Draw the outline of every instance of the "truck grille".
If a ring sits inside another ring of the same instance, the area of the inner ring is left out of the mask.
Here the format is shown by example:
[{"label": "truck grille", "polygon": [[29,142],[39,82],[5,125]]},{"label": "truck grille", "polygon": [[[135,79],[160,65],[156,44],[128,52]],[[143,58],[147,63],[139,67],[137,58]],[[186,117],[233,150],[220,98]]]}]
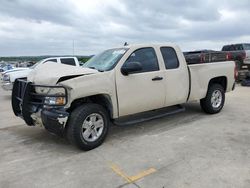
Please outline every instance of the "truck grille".
[{"label": "truck grille", "polygon": [[[13,86],[12,95],[12,108],[15,115],[19,117],[23,118],[26,123],[26,124],[31,126],[34,125],[33,119],[31,118],[31,114],[35,113],[42,109],[45,104],[44,103],[46,97],[55,97],[55,95],[41,94],[36,92],[36,87],[51,88],[63,88],[65,91],[65,95],[61,95],[62,97],[66,97],[67,93],[67,89],[62,86],[53,86],[35,85],[31,82],[25,81],[27,80],[17,79],[14,84]],[[52,105],[55,106],[57,105]]]}]

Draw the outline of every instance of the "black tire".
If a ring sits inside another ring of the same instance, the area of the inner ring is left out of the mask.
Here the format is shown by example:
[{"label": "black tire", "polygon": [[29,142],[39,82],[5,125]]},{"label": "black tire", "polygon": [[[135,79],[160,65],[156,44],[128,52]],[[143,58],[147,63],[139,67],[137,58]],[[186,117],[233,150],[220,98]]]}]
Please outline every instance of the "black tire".
[{"label": "black tire", "polygon": [[[67,133],[67,137],[70,142],[71,143],[81,149],[87,151],[95,148],[102,144],[106,137],[109,129],[110,123],[109,117],[107,112],[105,108],[100,105],[91,103],[87,103],[81,106],[80,106],[74,110],[73,111],[70,116],[67,125],[67,130],[66,128]],[[83,126],[82,128],[84,121],[92,114],[99,114],[103,119],[103,127],[102,132],[98,138],[97,140],[91,141],[86,140],[83,135]]]},{"label": "black tire", "polygon": [[[204,112],[211,114],[213,114],[217,113],[221,111],[224,105],[225,99],[225,92],[223,87],[219,84],[212,84],[214,85],[210,85],[209,87],[205,98],[200,100],[200,105]],[[217,91],[222,94],[221,95],[222,98],[220,103],[218,107],[213,106],[212,101],[213,94],[216,90]]]}]

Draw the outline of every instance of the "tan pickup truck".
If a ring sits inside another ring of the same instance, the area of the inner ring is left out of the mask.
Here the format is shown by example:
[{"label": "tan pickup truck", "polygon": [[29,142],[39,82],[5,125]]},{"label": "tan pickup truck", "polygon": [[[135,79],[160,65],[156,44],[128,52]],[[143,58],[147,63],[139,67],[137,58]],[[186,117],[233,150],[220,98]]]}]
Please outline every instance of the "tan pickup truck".
[{"label": "tan pickup truck", "polygon": [[104,140],[108,132],[111,122],[117,124],[126,124],[139,122],[183,111],[181,104],[191,101],[195,101],[200,100],[201,108],[207,113],[212,114],[220,112],[224,105],[225,97],[225,93],[233,90],[235,85],[235,64],[233,61],[221,62],[216,62],[204,64],[187,65],[183,54],[178,46],[171,44],[157,44],[155,45],[147,44],[145,45],[131,45],[107,50],[94,57],[85,63],[84,67],[72,67],[65,65],[60,65],[49,63],[41,66],[30,74],[27,81],[21,80],[16,80],[14,84],[12,95],[12,105],[15,115],[23,118],[27,125],[31,126],[36,125],[43,125],[49,132],[67,136],[70,141],[83,150],[90,150],[100,145]]}]

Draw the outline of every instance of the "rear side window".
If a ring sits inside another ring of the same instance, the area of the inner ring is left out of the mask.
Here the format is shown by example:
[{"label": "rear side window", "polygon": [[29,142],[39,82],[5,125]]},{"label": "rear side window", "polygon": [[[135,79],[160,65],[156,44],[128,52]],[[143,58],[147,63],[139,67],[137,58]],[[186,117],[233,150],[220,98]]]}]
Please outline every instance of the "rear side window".
[{"label": "rear side window", "polygon": [[235,49],[234,45],[227,45],[223,47],[222,50],[223,51],[235,51]]},{"label": "rear side window", "polygon": [[179,63],[176,53],[174,49],[170,47],[161,47],[160,49],[164,60],[165,68],[168,69],[175,69],[179,67]]},{"label": "rear side window", "polygon": [[64,64],[75,66],[76,64],[74,58],[61,58],[61,63]]},{"label": "rear side window", "polygon": [[[155,71],[159,70],[158,62],[156,54],[154,49],[150,47],[148,48],[142,48],[135,51],[134,51],[126,61],[124,64],[124,66],[125,66],[131,62],[140,62],[142,65],[142,70],[140,72],[148,72]],[[135,72],[138,73],[140,73],[139,72]]]},{"label": "rear side window", "polygon": [[48,59],[50,60],[46,60],[43,64],[49,62],[57,62],[57,59]]},{"label": "rear side window", "polygon": [[229,51],[230,46],[226,45],[227,46],[223,46],[222,51]]}]

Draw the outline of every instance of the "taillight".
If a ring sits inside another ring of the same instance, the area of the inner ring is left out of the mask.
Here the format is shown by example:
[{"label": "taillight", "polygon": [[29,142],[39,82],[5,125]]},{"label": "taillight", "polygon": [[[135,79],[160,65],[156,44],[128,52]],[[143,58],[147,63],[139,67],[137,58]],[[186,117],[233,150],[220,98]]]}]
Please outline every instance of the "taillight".
[{"label": "taillight", "polygon": [[234,75],[234,79],[237,80],[238,78],[238,71],[237,66],[235,61]]},{"label": "taillight", "polygon": [[232,59],[232,55],[229,51],[226,55],[226,60],[231,60]]}]

